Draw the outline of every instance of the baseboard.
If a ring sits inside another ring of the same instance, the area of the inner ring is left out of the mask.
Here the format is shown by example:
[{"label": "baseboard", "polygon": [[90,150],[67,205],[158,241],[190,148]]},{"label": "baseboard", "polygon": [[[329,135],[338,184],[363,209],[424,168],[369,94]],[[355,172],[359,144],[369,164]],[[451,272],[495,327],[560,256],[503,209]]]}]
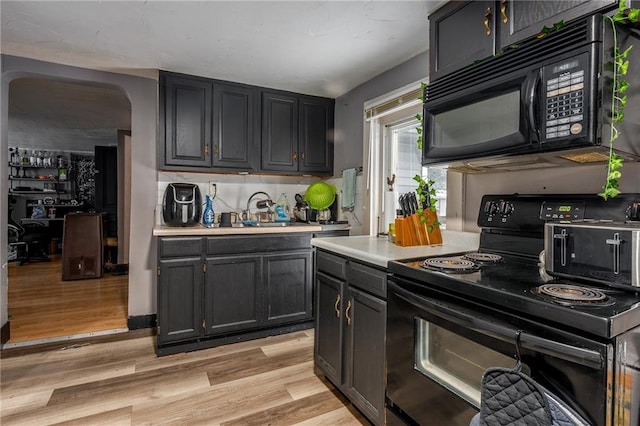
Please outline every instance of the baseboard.
[{"label": "baseboard", "polygon": [[147,315],[133,316],[129,316],[127,322],[128,330],[132,330],[156,327],[157,323],[157,314],[149,314]]},{"label": "baseboard", "polygon": [[1,327],[0,332],[0,344],[4,345],[4,344],[8,342],[10,338],[10,321],[8,321]]}]

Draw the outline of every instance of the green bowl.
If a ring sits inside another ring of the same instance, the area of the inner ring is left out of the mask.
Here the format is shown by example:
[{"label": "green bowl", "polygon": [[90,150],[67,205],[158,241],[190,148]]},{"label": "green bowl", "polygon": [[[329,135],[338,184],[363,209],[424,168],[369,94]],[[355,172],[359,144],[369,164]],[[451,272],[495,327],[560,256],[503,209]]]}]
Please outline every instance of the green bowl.
[{"label": "green bowl", "polygon": [[320,181],[310,185],[305,192],[304,199],[308,204],[311,209],[322,210],[326,209],[334,202],[335,198],[336,190],[335,186]]}]

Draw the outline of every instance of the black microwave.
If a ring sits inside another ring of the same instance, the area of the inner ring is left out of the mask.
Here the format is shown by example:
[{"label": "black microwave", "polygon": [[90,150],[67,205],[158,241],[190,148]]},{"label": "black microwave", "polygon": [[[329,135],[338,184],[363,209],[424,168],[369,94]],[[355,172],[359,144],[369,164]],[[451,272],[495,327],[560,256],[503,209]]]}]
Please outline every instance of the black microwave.
[{"label": "black microwave", "polygon": [[[426,86],[424,95],[422,164],[426,166],[441,163],[452,165],[463,164],[474,159],[490,159],[484,164],[501,163],[496,158],[530,154],[530,158],[536,159],[544,153],[562,153],[568,160],[585,161],[606,161],[608,154],[611,90],[608,59],[612,44],[611,27],[603,15],[595,15],[542,38],[530,40],[503,53],[439,79]],[[639,115],[625,120],[626,127],[614,144],[617,149],[637,161],[640,156],[640,144],[633,142],[631,138],[640,133],[640,90],[636,90],[635,96],[629,92],[625,114]],[[640,83],[640,70],[630,71],[625,79],[634,81],[630,84]],[[636,52],[635,59],[630,58],[631,63],[640,64],[640,52]],[[593,150],[599,151],[590,156],[584,155]]]}]

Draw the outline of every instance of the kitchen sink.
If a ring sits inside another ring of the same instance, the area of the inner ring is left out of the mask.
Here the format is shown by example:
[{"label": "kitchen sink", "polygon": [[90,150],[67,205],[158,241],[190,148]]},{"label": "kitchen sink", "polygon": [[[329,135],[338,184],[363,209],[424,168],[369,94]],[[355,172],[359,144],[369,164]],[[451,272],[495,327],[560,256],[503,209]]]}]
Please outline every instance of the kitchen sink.
[{"label": "kitchen sink", "polygon": [[243,222],[240,226],[249,227],[279,227],[300,226],[309,226],[309,224],[300,222]]}]

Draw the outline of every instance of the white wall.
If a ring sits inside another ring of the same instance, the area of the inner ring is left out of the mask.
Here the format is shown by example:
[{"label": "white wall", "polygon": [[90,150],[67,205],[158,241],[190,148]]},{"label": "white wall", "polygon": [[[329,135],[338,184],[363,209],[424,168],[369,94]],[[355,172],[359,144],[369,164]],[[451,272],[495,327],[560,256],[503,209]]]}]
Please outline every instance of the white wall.
[{"label": "white wall", "polygon": [[[132,134],[131,161],[131,211],[128,312],[129,316],[147,315],[156,312],[155,270],[156,266],[156,243],[152,236],[154,221],[153,213],[157,202],[157,180],[156,155],[158,116],[158,85],[157,80],[67,66],[12,56],[1,55],[2,80],[0,94],[2,101],[0,115],[1,140],[0,145],[0,175],[7,176],[8,124],[8,93],[10,80],[22,77],[48,78],[111,86],[124,91],[131,102]],[[0,276],[0,321],[3,325],[8,321],[7,302],[7,283],[6,252],[3,248],[0,252],[0,262],[2,269]],[[7,247],[7,210],[4,205],[7,198],[7,179],[0,179],[0,196],[3,201],[0,211],[0,247]]]}]

